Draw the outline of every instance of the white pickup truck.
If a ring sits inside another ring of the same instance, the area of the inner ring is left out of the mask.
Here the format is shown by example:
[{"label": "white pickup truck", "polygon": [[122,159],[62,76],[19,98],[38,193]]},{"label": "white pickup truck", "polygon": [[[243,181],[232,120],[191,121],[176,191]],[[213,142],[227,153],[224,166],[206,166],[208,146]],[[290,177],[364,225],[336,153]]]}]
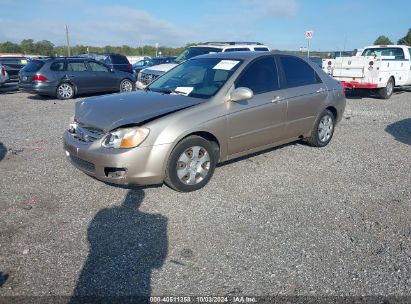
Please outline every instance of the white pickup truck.
[{"label": "white pickup truck", "polygon": [[387,99],[391,97],[395,86],[406,86],[411,85],[411,47],[400,45],[382,45],[378,46],[372,46],[366,47],[360,56],[346,57],[337,57],[332,72],[332,77],[340,81],[345,89],[370,89],[377,90],[381,98]]}]

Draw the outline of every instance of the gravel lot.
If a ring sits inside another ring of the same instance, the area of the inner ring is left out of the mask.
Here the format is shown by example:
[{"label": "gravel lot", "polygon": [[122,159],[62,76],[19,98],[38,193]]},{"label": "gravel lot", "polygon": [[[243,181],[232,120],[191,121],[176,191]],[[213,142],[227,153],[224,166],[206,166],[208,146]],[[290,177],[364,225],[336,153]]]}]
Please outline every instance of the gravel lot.
[{"label": "gravel lot", "polygon": [[219,166],[211,182],[202,190],[187,194],[174,192],[166,186],[121,188],[108,185],[88,177],[67,162],[62,147],[62,134],[73,114],[74,102],[47,99],[18,92],[11,86],[0,89],[0,165],[0,286],[0,296],[15,295],[45,296],[50,295],[221,295],[384,295],[411,296],[411,92],[397,91],[389,101],[358,95],[348,97],[346,112],[329,146],[320,150],[297,142]]}]

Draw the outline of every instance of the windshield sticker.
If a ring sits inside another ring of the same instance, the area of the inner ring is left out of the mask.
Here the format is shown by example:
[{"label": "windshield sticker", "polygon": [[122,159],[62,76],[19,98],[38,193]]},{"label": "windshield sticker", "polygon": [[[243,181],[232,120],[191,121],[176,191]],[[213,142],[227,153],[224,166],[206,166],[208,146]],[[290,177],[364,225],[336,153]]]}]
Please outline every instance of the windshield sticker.
[{"label": "windshield sticker", "polygon": [[236,65],[240,62],[239,61],[231,60],[221,60],[218,64],[213,67],[213,69],[226,70],[230,70]]},{"label": "windshield sticker", "polygon": [[175,87],[177,88],[173,91],[177,92],[174,94],[181,94],[187,96],[193,91],[194,87]]}]

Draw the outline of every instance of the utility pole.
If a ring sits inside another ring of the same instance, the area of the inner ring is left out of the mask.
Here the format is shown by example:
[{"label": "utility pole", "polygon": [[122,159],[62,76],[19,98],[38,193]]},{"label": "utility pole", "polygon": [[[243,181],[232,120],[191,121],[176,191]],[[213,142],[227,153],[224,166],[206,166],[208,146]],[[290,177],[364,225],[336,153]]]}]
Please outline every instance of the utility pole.
[{"label": "utility pole", "polygon": [[70,48],[69,37],[69,32],[68,27],[69,26],[65,25],[66,38],[67,44],[67,50],[68,56],[71,56]]}]

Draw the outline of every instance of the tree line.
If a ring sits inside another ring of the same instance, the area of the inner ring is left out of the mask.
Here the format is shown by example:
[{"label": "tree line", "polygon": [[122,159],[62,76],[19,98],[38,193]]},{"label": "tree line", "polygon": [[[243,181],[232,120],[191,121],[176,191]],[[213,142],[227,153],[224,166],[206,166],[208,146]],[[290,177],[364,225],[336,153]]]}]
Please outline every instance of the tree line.
[{"label": "tree line", "polygon": [[[394,44],[390,38],[384,35],[380,35],[374,42],[374,45],[390,45]],[[411,28],[410,28],[405,36],[401,38],[397,41],[397,44],[411,46]]]},{"label": "tree line", "polygon": [[[35,42],[33,39],[24,39],[19,44],[8,41],[0,44],[0,53],[22,53],[26,55],[60,56],[67,56],[68,51],[66,46],[56,46],[51,42],[47,40],[43,40]],[[146,45],[139,47],[131,47],[127,45],[117,46],[111,46],[109,45],[100,47],[80,45],[76,45],[70,48],[71,55],[76,55],[83,54],[88,52],[93,53],[116,53],[128,56],[156,56],[156,46]],[[168,56],[176,56],[182,52],[186,48],[192,45],[199,44],[197,43],[192,43],[185,46],[173,48],[160,45],[157,51],[163,55]]]}]

